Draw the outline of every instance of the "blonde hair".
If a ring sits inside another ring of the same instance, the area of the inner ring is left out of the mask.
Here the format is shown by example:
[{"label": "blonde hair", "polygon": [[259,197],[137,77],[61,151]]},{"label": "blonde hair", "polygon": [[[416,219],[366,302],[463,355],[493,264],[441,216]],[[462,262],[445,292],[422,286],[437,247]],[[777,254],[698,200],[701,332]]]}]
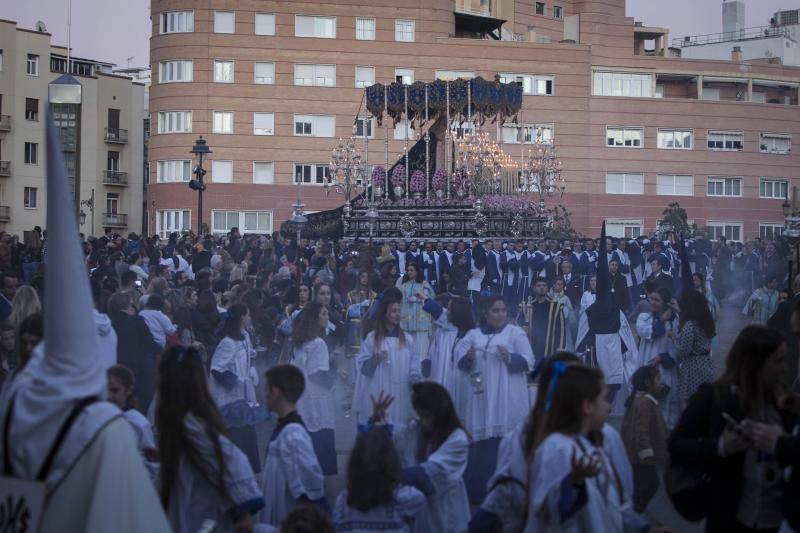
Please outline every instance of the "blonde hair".
[{"label": "blonde hair", "polygon": [[12,301],[12,308],[8,321],[17,330],[24,319],[34,314],[41,312],[41,304],[38,294],[34,288],[27,285],[23,285],[18,288]]}]

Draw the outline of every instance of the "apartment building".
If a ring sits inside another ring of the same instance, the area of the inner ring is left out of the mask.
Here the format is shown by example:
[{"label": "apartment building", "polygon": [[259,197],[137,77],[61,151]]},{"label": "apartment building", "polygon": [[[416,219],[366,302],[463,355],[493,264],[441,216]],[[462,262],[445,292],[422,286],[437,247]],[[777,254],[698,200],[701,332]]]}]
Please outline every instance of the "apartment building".
[{"label": "apartment building", "polygon": [[212,0],[201,8],[187,0],[152,0],[151,65],[152,69],[149,209],[151,233],[196,229],[197,194],[188,187],[195,161],[190,151],[195,139],[202,134],[212,151],[208,157],[203,219],[216,234],[237,226],[244,232],[271,232],[290,216],[299,180],[308,212],[340,206],[342,198],[322,188],[330,155],[340,137],[368,136],[370,163],[383,165],[386,145],[392,162],[404,152],[405,124],[378,125],[365,114],[363,89],[372,84],[480,76],[522,82],[525,96],[518,124],[491,125],[507,153],[519,154],[535,129],[543,131],[557,145],[568,187],[561,202],[573,213],[573,223],[580,231],[596,235],[604,219],[613,235],[633,236],[655,230],[662,212],[669,203],[678,201],[697,225],[734,240],[777,235],[783,226],[782,204],[787,197],[795,204],[799,157],[791,142],[800,135],[800,69],[762,61],[745,61],[732,50],[727,60],[680,59],[670,54],[668,30],[644,26],[625,16],[625,0],[412,0],[401,5],[383,0],[336,2],[269,1],[240,3]]},{"label": "apartment building", "polygon": [[0,229],[20,235],[38,225],[46,229],[46,173],[45,120],[49,108],[61,138],[67,172],[82,233],[101,234],[106,230],[124,234],[142,231],[143,199],[143,119],[144,85],[112,73],[112,64],[84,58],[70,58],[68,71],[67,49],[51,43],[51,36],[42,25],[36,30],[20,28],[12,21],[0,20]]}]

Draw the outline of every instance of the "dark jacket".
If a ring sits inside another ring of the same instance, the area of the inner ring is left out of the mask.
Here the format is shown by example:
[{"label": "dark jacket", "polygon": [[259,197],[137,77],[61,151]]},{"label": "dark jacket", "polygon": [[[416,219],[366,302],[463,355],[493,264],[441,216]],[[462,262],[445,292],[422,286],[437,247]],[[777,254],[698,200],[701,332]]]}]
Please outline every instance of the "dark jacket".
[{"label": "dark jacket", "polygon": [[[706,531],[722,533],[736,529],[736,511],[739,505],[742,487],[745,452],[723,457],[718,454],[718,442],[727,423],[721,413],[726,412],[737,421],[744,418],[737,395],[724,385],[703,384],[689,401],[667,443],[671,461],[675,464],[704,471],[710,478],[707,494],[707,508]],[[798,468],[793,468],[793,473],[784,493],[784,515],[796,530],[800,524],[800,512],[797,508],[797,503],[800,499],[800,473]],[[781,466],[800,464],[800,455],[795,437],[784,437],[779,440],[776,455]],[[796,422],[796,416],[782,412],[784,429],[789,433]]]},{"label": "dark jacket", "polygon": [[159,344],[155,342],[144,320],[139,316],[117,311],[110,314],[111,323],[117,335],[117,357],[118,363],[126,366],[134,372],[136,383],[134,394],[139,401],[139,407],[145,414],[154,394],[158,358],[162,350]]},{"label": "dark jacket", "polygon": [[206,313],[202,313],[196,309],[193,309],[191,318],[192,320],[192,328],[196,340],[202,343],[206,347],[208,355],[213,354],[219,339],[215,336],[215,332],[218,326],[220,319],[220,313],[216,310]]}]

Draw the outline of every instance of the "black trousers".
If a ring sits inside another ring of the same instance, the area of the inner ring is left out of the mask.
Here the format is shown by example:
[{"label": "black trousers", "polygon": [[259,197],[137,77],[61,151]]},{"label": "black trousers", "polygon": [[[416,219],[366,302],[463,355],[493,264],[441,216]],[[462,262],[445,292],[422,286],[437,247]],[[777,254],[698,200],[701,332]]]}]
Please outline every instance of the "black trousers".
[{"label": "black trousers", "polygon": [[656,493],[659,486],[659,479],[657,467],[652,465],[633,464],[634,495],[634,510],[638,513],[642,513]]}]

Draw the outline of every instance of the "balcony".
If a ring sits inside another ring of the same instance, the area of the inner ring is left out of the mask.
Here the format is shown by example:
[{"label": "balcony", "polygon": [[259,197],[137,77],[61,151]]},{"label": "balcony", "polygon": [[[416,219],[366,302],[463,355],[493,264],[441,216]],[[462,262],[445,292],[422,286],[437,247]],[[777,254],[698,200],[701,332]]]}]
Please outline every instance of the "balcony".
[{"label": "balcony", "polygon": [[105,142],[113,144],[128,144],[128,130],[123,129],[105,128]]},{"label": "balcony", "polygon": [[[110,228],[126,228],[127,226],[128,214],[108,213],[103,213],[103,226]],[[2,209],[0,206],[0,210]]]},{"label": "balcony", "polygon": [[103,181],[104,185],[125,187],[128,185],[127,176],[127,172],[122,172],[114,170],[103,170]]},{"label": "balcony", "polygon": [[10,220],[10,210],[11,210],[10,206],[0,206],[0,221],[4,221],[6,222]]},{"label": "balcony", "polygon": [[0,131],[11,131],[11,116],[7,115],[0,115]]},{"label": "balcony", "polygon": [[11,161],[0,161],[0,176],[3,177],[10,177],[11,175]]},{"label": "balcony", "polygon": [[461,38],[475,38],[479,39],[490,38],[496,40],[502,40],[502,25],[507,21],[497,18],[498,14],[493,0],[456,0],[454,10],[456,27],[455,36]]}]

